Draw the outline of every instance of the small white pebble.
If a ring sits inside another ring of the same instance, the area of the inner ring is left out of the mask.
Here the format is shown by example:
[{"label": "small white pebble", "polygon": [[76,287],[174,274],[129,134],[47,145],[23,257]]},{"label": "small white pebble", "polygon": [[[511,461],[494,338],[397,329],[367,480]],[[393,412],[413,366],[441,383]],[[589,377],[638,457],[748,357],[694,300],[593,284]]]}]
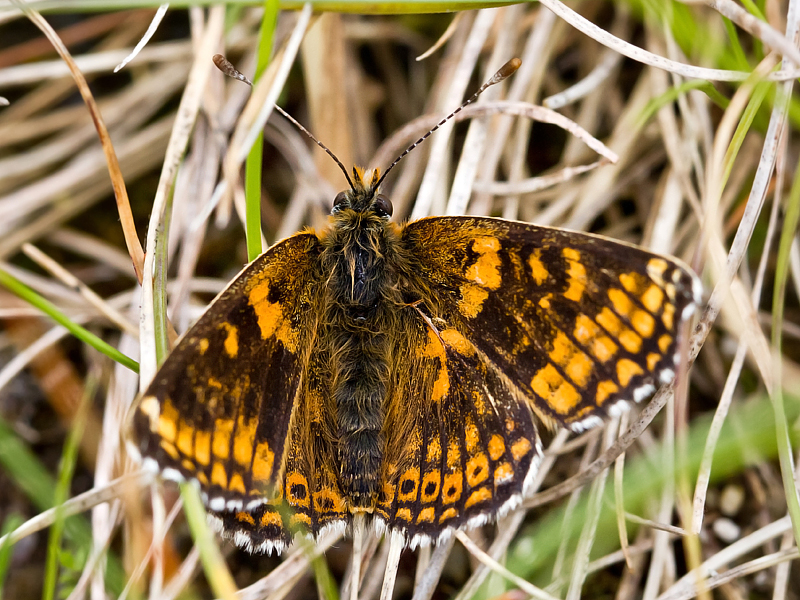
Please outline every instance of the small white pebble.
[{"label": "small white pebble", "polygon": [[727,543],[731,543],[739,539],[741,532],[740,527],[730,519],[723,517],[715,520],[712,527],[715,534],[720,540]]},{"label": "small white pebble", "polygon": [[730,484],[725,486],[720,497],[719,504],[720,511],[727,516],[733,516],[739,513],[742,507],[745,497],[745,493],[742,485]]}]

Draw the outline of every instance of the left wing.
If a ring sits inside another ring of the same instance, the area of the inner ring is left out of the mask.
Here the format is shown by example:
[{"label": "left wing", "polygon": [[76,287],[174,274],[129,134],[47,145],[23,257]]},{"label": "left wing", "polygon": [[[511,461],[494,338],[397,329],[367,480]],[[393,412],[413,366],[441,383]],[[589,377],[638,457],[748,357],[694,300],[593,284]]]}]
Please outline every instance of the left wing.
[{"label": "left wing", "polygon": [[316,332],[315,300],[319,240],[314,233],[300,233],[275,245],[245,268],[215,300],[194,326],[182,337],[132,411],[129,448],[169,479],[197,481],[211,510],[238,509],[267,502],[282,476],[290,427],[308,357]]}]

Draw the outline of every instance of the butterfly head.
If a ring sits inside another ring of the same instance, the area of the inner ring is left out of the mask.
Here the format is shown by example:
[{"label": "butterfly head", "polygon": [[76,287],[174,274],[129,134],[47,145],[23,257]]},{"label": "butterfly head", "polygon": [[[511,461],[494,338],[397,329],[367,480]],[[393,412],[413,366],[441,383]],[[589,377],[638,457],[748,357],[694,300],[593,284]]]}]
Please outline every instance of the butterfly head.
[{"label": "butterfly head", "polygon": [[344,213],[351,215],[356,214],[362,216],[373,216],[387,222],[393,213],[392,202],[385,196],[377,192],[381,179],[379,169],[367,170],[354,166],[352,182],[348,177],[351,189],[340,192],[334,199],[331,214],[335,216]]}]

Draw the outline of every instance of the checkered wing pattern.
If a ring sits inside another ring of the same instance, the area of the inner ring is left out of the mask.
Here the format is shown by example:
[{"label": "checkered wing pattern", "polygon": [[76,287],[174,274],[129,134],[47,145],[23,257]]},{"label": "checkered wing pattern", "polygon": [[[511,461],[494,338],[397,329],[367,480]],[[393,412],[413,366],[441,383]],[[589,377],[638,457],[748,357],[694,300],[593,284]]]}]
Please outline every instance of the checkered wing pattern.
[{"label": "checkered wing pattern", "polygon": [[132,412],[129,449],[142,457],[145,465],[161,471],[168,479],[197,481],[210,509],[238,510],[265,502],[282,481],[287,438],[301,378],[313,342],[316,299],[311,295],[319,286],[313,281],[319,242],[315,235],[303,232],[276,245],[243,270],[175,347]]},{"label": "checkered wing pattern", "polygon": [[547,424],[558,423],[577,431],[586,428],[630,401],[638,401],[650,395],[658,382],[674,378],[678,337],[683,321],[692,314],[702,291],[695,274],[679,261],[600,236],[495,219],[472,217],[434,217],[410,223],[402,233],[408,251],[419,260],[424,276],[417,285],[426,288],[425,298],[434,299],[429,307],[433,317],[442,316],[457,325],[485,362],[527,400],[528,406]]}]

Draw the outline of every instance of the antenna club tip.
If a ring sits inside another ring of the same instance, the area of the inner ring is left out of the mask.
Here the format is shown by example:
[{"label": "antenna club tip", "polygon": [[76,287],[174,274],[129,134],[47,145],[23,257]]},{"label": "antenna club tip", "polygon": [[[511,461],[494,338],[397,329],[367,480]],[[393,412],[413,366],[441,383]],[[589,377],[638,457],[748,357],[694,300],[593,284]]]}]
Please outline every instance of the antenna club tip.
[{"label": "antenna club tip", "polygon": [[504,79],[513,74],[521,65],[521,60],[516,57],[510,60],[501,67],[498,71],[497,75]]}]

